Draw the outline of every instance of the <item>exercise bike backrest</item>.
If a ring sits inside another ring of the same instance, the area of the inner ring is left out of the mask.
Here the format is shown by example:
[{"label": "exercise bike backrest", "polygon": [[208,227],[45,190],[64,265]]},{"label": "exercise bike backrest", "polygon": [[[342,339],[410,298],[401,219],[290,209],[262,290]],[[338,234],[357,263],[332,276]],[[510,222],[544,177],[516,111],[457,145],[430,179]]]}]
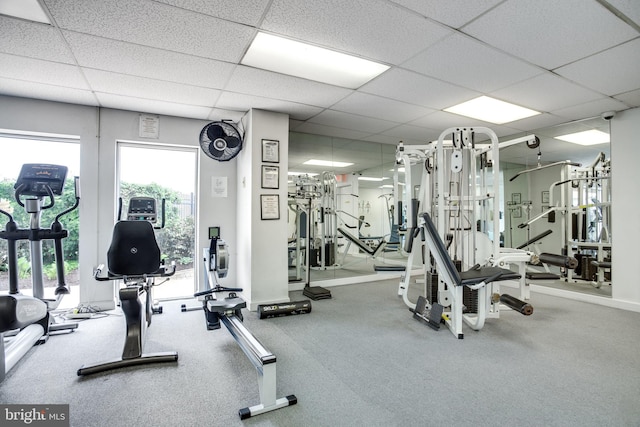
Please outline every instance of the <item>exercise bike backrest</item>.
[{"label": "exercise bike backrest", "polygon": [[160,249],[157,242],[154,229],[162,229],[165,224],[165,199],[162,200],[162,221],[160,226],[155,227],[151,224],[157,222],[156,200],[149,197],[133,197],[130,201],[126,220],[120,220],[122,209],[122,198],[119,199],[118,220],[114,227],[111,243],[107,253],[108,267],[110,279],[116,276],[167,276],[174,273],[166,270],[162,262]]}]

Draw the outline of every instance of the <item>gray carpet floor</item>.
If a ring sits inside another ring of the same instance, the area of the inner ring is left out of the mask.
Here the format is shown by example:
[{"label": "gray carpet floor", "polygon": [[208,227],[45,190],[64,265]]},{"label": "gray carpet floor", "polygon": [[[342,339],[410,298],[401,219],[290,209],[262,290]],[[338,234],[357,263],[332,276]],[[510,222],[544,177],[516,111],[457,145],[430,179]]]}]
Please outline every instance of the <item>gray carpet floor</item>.
[{"label": "gray carpet floor", "polygon": [[[259,403],[256,372],[225,328],[207,332],[201,311],[180,313],[180,301],[164,302],[164,314],[154,316],[147,338],[146,352],[178,350],[178,363],[141,366],[80,378],[75,373],[81,365],[120,356],[124,334],[124,319],[116,314],[82,322],[74,334],[52,336],[46,344],[30,350],[0,385],[0,403],[46,404],[69,403],[71,426],[315,426],[522,426],[640,426],[640,314],[534,293],[531,299],[536,311],[529,317],[503,310],[500,319],[489,319],[482,331],[465,330],[465,339],[457,340],[445,327],[436,332],[416,321],[397,295],[397,279],[331,288],[332,300],[314,301],[311,314],[260,320],[255,313],[245,312],[245,325],[277,356],[278,398],[295,393],[298,404],[240,422],[237,410]],[[292,300],[304,299],[301,292],[292,292]]]}]

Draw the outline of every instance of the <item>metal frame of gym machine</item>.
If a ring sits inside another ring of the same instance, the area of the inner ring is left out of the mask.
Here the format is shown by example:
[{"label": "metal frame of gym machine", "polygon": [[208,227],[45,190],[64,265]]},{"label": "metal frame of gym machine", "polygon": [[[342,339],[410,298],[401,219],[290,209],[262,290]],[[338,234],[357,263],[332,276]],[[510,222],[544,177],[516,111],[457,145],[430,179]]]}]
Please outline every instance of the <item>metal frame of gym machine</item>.
[{"label": "metal frame of gym machine", "polygon": [[[202,305],[208,330],[215,330],[220,328],[220,323],[224,324],[227,329],[252,364],[256,367],[260,400],[259,404],[249,407],[241,408],[238,413],[241,419],[246,419],[260,414],[296,404],[297,400],[295,394],[280,398],[276,398],[276,356],[264,347],[260,341],[244,326],[243,321],[242,309],[247,307],[245,300],[238,296],[236,292],[242,292],[242,288],[230,288],[219,285],[217,279],[226,277],[229,263],[227,246],[225,241],[220,238],[220,227],[210,227],[211,246],[203,249],[204,267],[204,289],[194,294],[194,297],[204,297]],[[215,294],[222,292],[227,294],[224,299],[217,299]],[[182,312],[192,310],[183,305]]]},{"label": "metal frame of gym machine", "polygon": [[[4,231],[0,231],[0,238],[7,240],[9,257],[9,295],[2,295],[0,317],[2,328],[0,335],[0,382],[4,380],[5,376],[28,351],[33,346],[47,341],[50,332],[65,330],[72,331],[79,327],[77,323],[54,324],[49,313],[57,308],[63,297],[69,293],[64,276],[64,261],[62,241],[69,233],[63,229],[59,219],[77,208],[80,200],[80,192],[79,177],[74,177],[75,204],[59,213],[49,229],[42,229],[40,225],[42,211],[51,208],[55,205],[55,195],[61,195],[66,178],[67,168],[63,166],[42,164],[24,164],[15,187],[15,199],[30,215],[30,228],[20,230],[9,212],[1,211],[9,220]],[[42,240],[54,240],[55,255],[58,284],[55,291],[56,299],[45,299],[44,293],[42,255]],[[16,244],[18,240],[29,240],[31,259],[32,296],[21,295],[18,284]],[[32,196],[22,201],[20,195]],[[56,180],[58,184],[54,190],[51,186]],[[45,197],[49,197],[49,203],[44,205]],[[29,175],[30,168],[35,172]]]},{"label": "metal frame of gym machine", "polygon": [[[563,245],[562,249],[567,259],[572,259],[582,251],[595,252],[595,259],[587,262],[596,268],[596,280],[574,277],[573,269],[567,265],[565,280],[585,280],[591,283],[594,287],[599,288],[604,284],[610,284],[610,278],[606,278],[605,272],[610,271],[611,243],[611,217],[610,213],[611,199],[611,161],[607,159],[601,151],[590,165],[586,166],[570,161],[557,162],[535,168],[522,171],[510,179],[513,180],[520,176],[555,166],[560,166],[560,179],[549,186],[549,209],[519,225],[520,229],[552,214],[557,213],[564,216],[560,222]],[[596,235],[595,239],[581,238],[583,228],[590,222],[594,222],[596,229]],[[600,213],[593,216],[596,221],[589,221],[589,209],[594,209]],[[576,222],[577,236],[572,232],[574,217]],[[579,266],[589,272],[589,264],[585,267]],[[596,195],[595,200],[591,195]]]},{"label": "metal frame of gym machine", "polygon": [[[498,282],[483,283],[468,290],[466,297],[462,289],[468,286],[453,286],[435,275],[435,266],[431,266],[428,248],[415,242],[421,235],[417,212],[420,209],[431,213],[442,240],[447,241],[448,231],[455,231],[459,238],[452,238],[449,246],[454,246],[454,258],[458,258],[461,269],[484,265],[509,269],[511,264],[516,264],[520,277],[517,283],[521,299],[529,298],[529,292],[524,276],[525,265],[532,259],[532,254],[527,251],[500,247],[499,236],[499,199],[497,192],[499,181],[499,143],[496,135],[491,129],[480,127],[470,128],[450,128],[441,133],[436,143],[420,146],[405,146],[399,144],[396,156],[397,161],[405,166],[405,192],[413,192],[410,165],[424,164],[419,195],[407,209],[407,222],[411,228],[407,235],[410,251],[406,272],[399,285],[398,293],[411,310],[417,307],[407,297],[411,273],[415,257],[424,255],[425,263],[423,269],[427,310],[436,302],[448,309],[442,317],[454,336],[462,337],[462,323],[469,325],[472,329],[479,330],[484,326],[486,318],[499,318],[500,304],[507,304],[500,294],[500,286]],[[491,139],[488,144],[475,144],[474,137],[479,133],[486,135]],[[453,141],[446,144],[444,138],[453,135]],[[437,292],[433,290],[435,277],[438,277]],[[475,303],[477,307],[467,307],[468,312],[463,312],[463,307]],[[478,246],[484,246],[485,253],[478,253]],[[523,137],[512,143],[524,141],[527,137]],[[488,231],[492,231],[493,239],[488,237]],[[479,234],[485,235],[481,240]],[[511,304],[509,308],[517,309]]]}]

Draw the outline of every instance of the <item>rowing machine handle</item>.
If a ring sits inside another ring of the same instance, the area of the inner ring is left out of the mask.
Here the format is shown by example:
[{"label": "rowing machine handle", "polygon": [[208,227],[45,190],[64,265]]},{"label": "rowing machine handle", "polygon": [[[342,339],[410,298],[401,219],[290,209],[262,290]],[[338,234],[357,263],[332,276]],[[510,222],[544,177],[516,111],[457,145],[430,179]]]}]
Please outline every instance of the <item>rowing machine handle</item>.
[{"label": "rowing machine handle", "polygon": [[242,288],[238,288],[218,287],[219,286],[215,287],[215,288],[198,292],[194,294],[194,297],[204,296],[207,295],[217,292],[242,292],[243,290]]}]

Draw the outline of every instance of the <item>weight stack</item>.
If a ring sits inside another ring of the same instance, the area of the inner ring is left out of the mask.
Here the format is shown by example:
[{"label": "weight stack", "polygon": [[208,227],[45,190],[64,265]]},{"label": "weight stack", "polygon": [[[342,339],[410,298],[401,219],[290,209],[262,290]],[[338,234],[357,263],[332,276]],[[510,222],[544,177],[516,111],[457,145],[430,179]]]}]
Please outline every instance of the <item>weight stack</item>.
[{"label": "weight stack", "polygon": [[310,300],[304,300],[287,303],[283,303],[259,305],[258,304],[257,311],[259,319],[285,316],[310,313],[312,308]]},{"label": "weight stack", "polygon": [[427,272],[426,278],[427,282],[426,291],[427,289],[427,294],[426,298],[431,304],[438,303],[438,273]]},{"label": "weight stack", "polygon": [[464,312],[467,313],[478,313],[478,290],[469,289],[466,285],[463,290],[463,303],[465,307]]}]

